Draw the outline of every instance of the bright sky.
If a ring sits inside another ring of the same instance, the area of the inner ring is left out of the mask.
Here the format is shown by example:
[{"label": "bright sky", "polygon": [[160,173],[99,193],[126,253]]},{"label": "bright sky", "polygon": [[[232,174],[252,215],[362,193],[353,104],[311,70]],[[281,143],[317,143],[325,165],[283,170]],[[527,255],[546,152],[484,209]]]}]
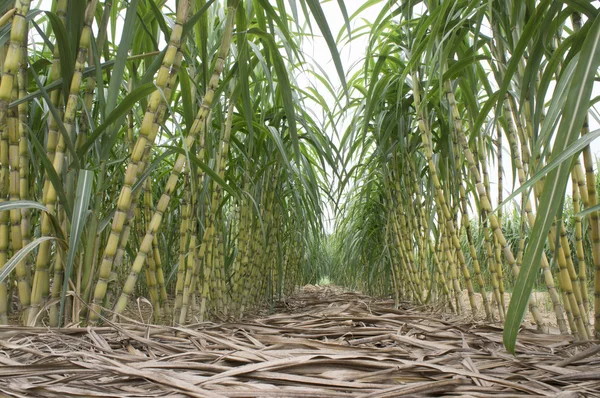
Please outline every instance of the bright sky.
[{"label": "bright sky", "polygon": [[[302,44],[302,49],[306,56],[307,60],[315,71],[322,69],[338,93],[341,89],[341,83],[330,52],[324,39],[321,35],[316,23],[313,19],[311,23],[315,34],[314,38],[307,38]],[[366,53],[369,37],[365,35],[354,39],[351,44],[343,43],[338,44],[340,56],[346,75],[349,76],[361,66]],[[327,18],[328,24],[335,39],[342,29],[346,29],[345,22],[337,1],[322,2],[323,11]],[[366,10],[363,14],[362,18],[351,21],[351,31],[363,25],[365,20],[374,21],[384,5],[375,5]],[[327,203],[324,210],[324,221],[326,232],[333,232],[335,216],[332,204]],[[296,77],[299,86],[303,87],[312,86],[318,89],[321,83],[310,74],[301,74]],[[364,4],[361,0],[345,1],[348,15],[352,16],[357,9]],[[332,110],[336,101],[325,88],[318,92],[326,99]],[[348,115],[337,127],[337,134],[342,135],[347,126],[352,115]],[[307,100],[307,106],[317,115],[321,115],[317,105]],[[328,131],[334,143],[340,143],[331,126]],[[335,184],[335,180],[329,182]],[[301,25],[306,21],[302,20]]]}]

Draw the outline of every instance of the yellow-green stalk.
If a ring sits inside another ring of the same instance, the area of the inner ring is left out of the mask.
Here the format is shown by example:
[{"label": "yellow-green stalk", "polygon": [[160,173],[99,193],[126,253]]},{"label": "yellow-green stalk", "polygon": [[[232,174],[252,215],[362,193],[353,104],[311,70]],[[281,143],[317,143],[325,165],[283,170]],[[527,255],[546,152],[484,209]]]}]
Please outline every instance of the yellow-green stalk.
[{"label": "yellow-green stalk", "polygon": [[485,216],[482,220],[483,226],[483,232],[485,243],[486,252],[493,291],[493,302],[495,302],[498,312],[500,321],[504,322],[506,309],[502,305],[501,295],[499,286],[498,275],[496,269],[499,265],[496,264],[493,248],[493,237],[489,227],[489,221]]},{"label": "yellow-green stalk", "polygon": [[442,254],[442,250],[441,243],[436,245],[432,237],[430,237],[431,245],[435,248],[432,252],[433,259],[436,269],[439,280],[442,286],[442,291],[447,300],[449,306],[452,312],[456,313],[458,312],[452,301],[451,295],[450,286],[446,279],[445,274],[441,261]]},{"label": "yellow-green stalk", "polygon": [[[498,222],[497,217],[493,214],[490,200],[483,184],[472,153],[463,131],[462,122],[460,118],[452,90],[448,81],[446,82],[447,92],[449,101],[453,116],[456,131],[466,159],[470,169],[472,178],[479,196],[481,210],[485,212],[490,222],[491,228],[501,247],[508,264],[513,270],[515,278],[519,272],[513,253],[506,240]],[[529,308],[539,329],[545,329],[546,325],[540,312],[534,297],[531,297],[529,301]]]},{"label": "yellow-green stalk", "polygon": [[227,284],[225,266],[225,258],[224,247],[223,234],[222,230],[219,230],[217,243],[217,257],[218,259],[216,272],[217,272],[218,283],[216,295],[216,309],[218,314],[223,315],[227,315],[227,308],[228,304],[227,297]]},{"label": "yellow-green stalk", "polygon": [[579,278],[574,266],[570,247],[570,243],[567,236],[567,231],[564,224],[561,219],[560,224],[561,229],[560,234],[560,241],[561,247],[564,252],[568,275],[570,279],[577,306],[583,322],[581,334],[584,330],[588,337],[593,336],[587,328],[589,324],[589,315],[584,308],[583,299]]},{"label": "yellow-green stalk", "polygon": [[[506,305],[504,295],[505,291],[504,280],[504,273],[501,255],[501,249],[499,241],[496,235],[494,233],[491,238],[491,242],[493,249],[493,260],[499,292],[500,304],[503,312],[506,312]],[[481,174],[483,177],[483,185],[488,198],[491,200],[489,177],[487,166],[487,162],[484,156],[484,151],[479,151],[479,157],[475,156],[474,158],[479,160],[479,165],[481,169]],[[502,230],[502,227],[500,223],[497,229]],[[501,219],[498,219],[499,224]]]},{"label": "yellow-green stalk", "polygon": [[[24,101],[18,105],[18,124],[19,144],[18,151],[19,163],[18,167],[19,173],[19,199],[30,199],[29,190],[29,161],[28,142],[27,138],[28,132],[28,125],[27,121],[28,115],[28,103]],[[27,62],[25,62],[27,58],[27,49],[24,45],[22,48],[21,63],[19,68],[18,81],[19,99],[24,99],[27,95]],[[21,225],[22,245],[24,246],[30,243],[31,239],[30,209],[21,209]]]},{"label": "yellow-green stalk", "polygon": [[[211,197],[211,203],[206,226],[200,249],[198,251],[198,261],[204,261],[205,266],[204,271],[203,285],[201,291],[201,298],[199,319],[202,322],[206,313],[209,287],[213,271],[212,263],[213,261],[213,243],[215,235],[215,220],[217,209],[222,198],[222,187],[217,183],[213,181],[213,191]],[[222,139],[219,144],[216,167],[219,177],[223,178],[227,164],[230,142],[229,143],[232,125],[234,102],[231,100],[229,105],[225,127]],[[184,286],[182,311],[181,312],[179,322],[181,324],[185,323],[187,308],[187,303],[189,295],[186,291],[190,286]],[[192,271],[192,277],[196,273]]]},{"label": "yellow-green stalk", "polygon": [[[240,316],[243,316],[247,310],[254,308],[254,303],[252,300],[254,290],[255,291],[258,278],[258,267],[255,260],[259,254],[258,249],[259,239],[253,239],[249,241],[247,250],[245,254],[246,260],[247,277],[245,279],[245,287],[242,293],[242,301],[240,309]],[[257,223],[256,217],[252,217],[252,225],[255,229],[257,227],[256,223]]]},{"label": "yellow-green stalk", "polygon": [[462,217],[463,219],[462,223],[464,226],[474,270],[475,276],[481,292],[480,293],[484,307],[487,321],[493,321],[493,314],[485,289],[485,283],[481,271],[480,265],[471,231],[471,227],[468,215],[468,207],[466,193],[461,183],[460,191],[462,206]]},{"label": "yellow-green stalk", "polygon": [[[17,0],[15,4],[11,27],[9,44],[4,61],[2,76],[0,82],[0,134],[7,137],[8,145],[8,163],[11,168],[9,180],[9,193],[11,200],[18,200],[20,192],[19,157],[19,130],[17,126],[17,116],[14,110],[9,111],[8,106],[12,99],[16,99],[18,91],[18,75],[22,64],[23,48],[26,44],[28,29],[28,22],[26,18],[30,5],[30,0]],[[31,293],[29,277],[25,261],[23,261],[17,265],[16,270],[18,284],[19,298],[23,309],[24,321],[26,321],[31,299]],[[10,210],[11,228],[11,238],[14,250],[19,250],[22,246],[22,238],[20,222],[21,214],[19,209]]]},{"label": "yellow-green stalk", "polygon": [[[244,205],[246,199],[242,198],[236,207],[236,216],[239,231],[237,241],[237,254],[233,261],[231,273],[233,282],[231,289],[231,295],[233,308],[231,309],[235,314],[238,310],[241,301],[239,295],[241,290],[243,271],[241,261],[247,244],[247,240],[249,236],[249,232],[247,212],[247,206]],[[247,180],[244,185],[244,190],[247,192],[248,185]]]},{"label": "yellow-green stalk", "polygon": [[[156,210],[152,217],[148,230],[141,244],[120,297],[114,308],[115,317],[122,313],[125,309],[129,297],[132,293],[139,273],[151,248],[154,235],[160,226],[163,215],[167,208],[171,195],[177,184],[181,172],[186,162],[186,154],[180,154],[177,158],[171,172],[162,195],[157,205]],[[214,97],[231,43],[233,26],[238,0],[233,0],[228,8],[227,21],[225,25],[224,34],[211,78],[201,106],[184,144],[186,148],[191,148],[196,138],[205,128],[205,123],[213,103]]]},{"label": "yellow-green stalk", "polygon": [[[159,322],[162,316],[162,312],[159,300],[158,290],[156,276],[156,264],[154,258],[154,251],[152,251],[152,255],[147,256],[146,260],[148,266],[146,269],[146,281],[149,292],[151,303],[153,307],[153,313],[155,322]],[[146,179],[143,190],[145,225],[148,226],[150,222],[150,218],[153,206],[152,199],[152,188],[150,179]],[[154,241],[152,243],[154,246]]]},{"label": "yellow-green stalk", "polygon": [[572,315],[573,319],[572,333],[580,337],[580,339],[587,340],[587,331],[580,313],[567,268],[567,261],[565,257],[565,252],[560,240],[556,241],[556,223],[554,222],[548,237],[549,238],[550,250],[557,254],[556,261],[559,267],[559,272],[558,276],[560,288],[566,299],[564,302],[565,310],[569,317],[569,313]]},{"label": "yellow-green stalk", "polygon": [[[69,95],[65,109],[63,120],[66,133],[70,137],[75,127],[76,110],[79,103],[79,94],[85,65],[93,34],[92,25],[98,0],[90,0],[87,4],[84,19],[84,24],[81,32],[76,60],[69,91]],[[49,240],[40,245],[36,262],[36,275],[32,291],[32,311],[28,323],[34,325],[35,317],[34,313],[38,311],[43,301],[44,279],[50,258],[51,245]],[[42,236],[49,236],[51,229],[50,214],[55,214],[55,209],[57,198],[56,187],[52,184],[47,184],[43,195],[48,212],[44,212],[42,216]],[[53,167],[57,175],[61,175],[65,162],[64,158],[67,144],[64,135],[59,135],[53,162]]]},{"label": "yellow-green stalk", "polygon": [[187,172],[184,179],[183,191],[184,190],[181,206],[181,221],[179,233],[179,253],[177,275],[175,293],[174,315],[181,309],[183,294],[183,290],[185,275],[186,255],[188,252],[188,241],[191,235],[189,222],[191,210],[190,200],[189,175]]},{"label": "yellow-green stalk", "polygon": [[[592,245],[592,250],[594,265],[594,303],[595,315],[594,330],[596,338],[600,338],[600,218],[598,211],[594,211],[589,214]],[[585,208],[593,207],[598,204],[598,200],[595,183],[596,183],[596,175],[594,170],[592,154],[588,145],[583,150],[586,180],[589,202]],[[587,116],[582,131],[582,136],[589,132]]]},{"label": "yellow-green stalk", "polygon": [[[589,314],[590,309],[589,302],[589,298],[587,286],[587,266],[584,253],[583,238],[582,219],[579,217],[573,217],[575,232],[575,246],[578,265],[578,273],[581,289],[584,310],[586,314]],[[576,157],[575,164],[572,174],[572,191],[573,213],[577,214],[581,211],[579,190],[585,188],[585,180],[578,177],[578,172],[581,168],[579,157]]]},{"label": "yellow-green stalk", "polygon": [[[595,314],[594,331],[596,340],[600,338],[600,216],[598,211],[593,211],[588,215],[591,232],[592,246],[592,251],[594,266],[594,308]],[[594,169],[592,153],[589,144],[582,150],[583,154],[588,201],[587,206],[584,201],[584,209],[598,205],[598,199],[596,189],[596,175]],[[577,12],[572,14],[574,30],[577,31],[581,29],[581,15]],[[589,121],[586,115],[581,132],[582,137],[589,133]],[[583,201],[585,195],[581,194]]]},{"label": "yellow-green stalk", "polygon": [[99,318],[102,303],[106,294],[108,279],[111,273],[114,259],[118,249],[124,224],[134,198],[133,187],[141,171],[145,168],[141,163],[147,146],[151,148],[163,119],[157,119],[160,114],[160,107],[164,102],[163,93],[170,79],[171,69],[175,62],[180,48],[184,24],[187,20],[189,5],[188,1],[179,1],[176,19],[163,60],[155,81],[157,90],[152,93],[142,122],[138,138],[134,146],[125,174],[123,185],[117,203],[117,210],[113,218],[110,235],[106,244],[94,293],[94,297],[89,316],[90,323],[95,323]]},{"label": "yellow-green stalk", "polygon": [[[61,250],[57,248],[56,257],[55,256],[53,279],[51,294],[51,300],[57,303],[60,301],[62,289],[64,281],[64,269],[63,264],[64,254]],[[49,325],[52,327],[58,327],[60,323],[59,316],[60,312],[60,308],[58,304],[50,305],[49,318]],[[40,320],[34,319],[29,320],[33,323],[36,323]],[[66,227],[66,222],[63,221],[61,224],[63,228]],[[37,316],[37,313],[32,316]],[[66,311],[64,315],[66,317]]]},{"label": "yellow-green stalk", "polygon": [[[497,178],[498,182],[497,201],[498,204],[502,203],[503,193],[502,195],[503,181],[502,148],[502,129],[498,127],[497,132],[498,137],[497,148]],[[496,264],[498,264],[498,268],[499,288],[503,307],[505,307],[504,296],[505,287],[502,266],[502,251],[497,238],[494,237],[495,256]],[[500,228],[502,228],[502,209],[501,207],[496,211]],[[485,161],[481,163],[483,169],[486,170],[486,163]]]},{"label": "yellow-green stalk", "polygon": [[[8,197],[8,140],[7,133],[0,134],[0,203],[5,202]],[[9,235],[9,211],[0,211],[0,271],[8,260],[8,252],[10,236]],[[0,325],[4,325],[8,324],[8,313],[10,300],[9,297],[11,290],[6,280],[0,281]],[[0,77],[3,68],[7,45],[0,47]],[[11,19],[15,10],[13,9],[10,14]]]},{"label": "yellow-green stalk", "polygon": [[156,269],[156,281],[157,279],[159,298],[161,307],[164,311],[168,320],[170,317],[170,307],[168,301],[168,297],[165,284],[165,280],[162,262],[158,245],[158,240],[155,236],[153,243],[153,258],[155,263]]},{"label": "yellow-green stalk", "polygon": [[[448,250],[452,247],[455,249],[459,264],[462,268],[465,281],[469,294],[469,299],[473,313],[477,313],[477,306],[474,297],[474,292],[470,273],[466,265],[466,260],[464,256],[451,213],[444,195],[433,158],[433,151],[431,145],[431,132],[428,123],[423,116],[420,107],[420,96],[419,85],[416,75],[413,73],[413,91],[415,106],[419,111],[418,118],[418,123],[421,133],[421,137],[424,149],[429,168],[430,176],[433,182],[435,193],[439,208],[440,216],[440,222],[446,227],[448,234]],[[461,292],[456,280],[454,286],[457,297]],[[451,267],[457,267],[453,264],[453,256],[447,256],[451,263]],[[452,270],[453,280],[456,272]]]},{"label": "yellow-green stalk", "polygon": [[[0,211],[0,271],[8,260],[9,234],[9,211]],[[0,282],[0,325],[8,325],[8,312],[10,300],[9,301],[7,283],[5,279],[4,281]],[[0,203],[5,202],[5,195],[0,192],[0,193],[4,197],[0,198]]]},{"label": "yellow-green stalk", "polygon": [[[50,293],[50,280],[48,266],[50,261],[44,261],[36,265],[33,281],[32,292],[32,303],[36,308],[47,298]],[[48,116],[48,131],[46,137],[46,155],[51,163],[54,161],[59,132],[59,125],[51,112]],[[60,59],[59,46],[55,44],[53,54],[53,59],[51,71],[51,81],[55,81],[62,78],[61,66]],[[64,110],[64,103],[61,89],[50,91],[50,101],[52,106],[58,110],[59,115],[63,116]],[[54,12],[60,21],[66,26],[66,16],[68,4],[68,0],[55,0],[53,6]],[[42,204],[47,205],[46,197],[51,183],[46,173],[45,174],[44,184],[42,194]],[[52,231],[49,223],[43,223],[41,227],[41,232],[43,236],[49,235]],[[51,244],[50,242],[43,242],[43,247],[39,249],[48,251]]]},{"label": "yellow-green stalk", "polygon": [[[125,257],[127,244],[128,244],[132,226],[136,213],[140,213],[138,206],[139,201],[138,199],[142,191],[142,184],[137,189],[133,191],[133,200],[125,219],[120,236],[118,248],[114,257],[112,268],[119,270]],[[166,99],[169,98],[176,81],[178,72],[183,56],[181,51],[178,51],[175,57],[174,65],[172,65],[168,82],[163,92]],[[136,180],[144,173],[146,166],[150,157],[151,143],[147,142],[142,158],[138,163]],[[163,120],[167,108],[166,104],[161,103],[156,111],[156,120]],[[113,282],[118,279],[112,278],[113,270],[109,276]],[[110,300],[103,301],[110,303]]]},{"label": "yellow-green stalk", "polygon": [[[48,114],[48,128],[46,148],[46,154],[51,163],[54,161],[54,157],[58,141],[59,129],[58,123],[52,114]],[[55,44],[53,54],[53,59],[51,71],[51,80],[56,81],[62,77],[62,72],[60,60],[59,46]],[[53,5],[54,11],[60,21],[66,26],[66,16],[68,4],[68,0],[55,0]],[[50,94],[51,103],[61,114],[64,110],[63,106],[62,90],[53,90]],[[49,180],[44,181],[44,188],[43,192],[47,192],[47,185],[51,184]],[[45,203],[45,197],[41,200]]]},{"label": "yellow-green stalk", "polygon": [[234,299],[237,303],[237,316],[241,317],[247,307],[247,299],[249,286],[245,285],[245,282],[250,280],[251,270],[249,264],[250,254],[252,250],[252,241],[249,236],[252,229],[253,223],[252,210],[249,209],[250,205],[247,200],[243,209],[243,212],[247,218],[246,225],[246,234],[249,234],[243,242],[245,246],[237,248],[239,249],[238,255],[241,259],[235,276],[236,278],[236,295]]},{"label": "yellow-green stalk", "polygon": [[[94,95],[96,87],[96,74],[92,74],[87,78],[83,103],[85,109],[81,112],[79,126],[76,138],[75,146],[78,150],[85,142],[89,128],[88,114],[91,114],[94,100]],[[96,45],[100,52],[102,51],[107,35],[107,26],[111,12],[113,0],[106,0],[104,3],[104,8],[96,41]],[[94,63],[93,54],[90,50],[88,57],[89,57],[88,64],[93,65]]]},{"label": "yellow-green stalk", "polygon": [[[549,262],[545,254],[542,255],[541,267],[543,271],[544,279],[546,285],[552,302],[557,320],[557,324],[562,334],[567,333],[567,327],[563,312],[563,308],[554,284],[554,279],[550,269]],[[510,120],[507,120],[507,126],[506,134],[512,154],[512,161],[517,172],[517,177],[520,184],[525,184],[526,180],[526,172],[520,156],[515,129]],[[535,222],[535,217],[533,213],[531,202],[528,196],[523,196],[523,210],[526,221],[532,228]],[[510,115],[507,110],[508,108],[505,104],[505,113],[508,119]],[[521,246],[520,250],[522,253],[523,249]],[[524,241],[520,244],[524,245]]]}]

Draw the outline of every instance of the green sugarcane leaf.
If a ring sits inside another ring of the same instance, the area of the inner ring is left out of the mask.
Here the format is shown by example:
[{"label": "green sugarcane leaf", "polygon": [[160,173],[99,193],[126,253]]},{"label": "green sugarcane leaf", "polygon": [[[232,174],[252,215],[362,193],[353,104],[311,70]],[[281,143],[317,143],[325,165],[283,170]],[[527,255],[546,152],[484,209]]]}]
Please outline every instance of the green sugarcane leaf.
[{"label": "green sugarcane leaf", "polygon": [[296,116],[293,97],[287,69],[279,50],[272,36],[255,28],[251,28],[248,33],[259,36],[268,44],[272,58],[273,63],[278,79],[279,91],[281,92],[284,108],[288,121],[288,126],[293,146],[297,159],[300,159],[300,153],[296,122]]},{"label": "green sugarcane leaf", "polygon": [[[67,37],[67,42],[71,47],[71,52],[76,57],[85,20],[85,15],[87,6],[92,3],[88,1],[76,1],[74,2],[68,2],[67,8],[67,12],[65,17]],[[67,82],[71,83],[70,78]],[[63,66],[61,61],[61,67]]]},{"label": "green sugarcane leaf", "polygon": [[[25,96],[14,101],[9,104],[9,108],[13,108],[17,106],[22,103],[29,102],[35,98],[39,98],[42,94],[42,90],[39,89]],[[49,92],[60,87],[63,83],[63,78],[60,78],[48,84],[43,87],[45,91]],[[85,78],[96,73],[96,67],[89,67],[84,70],[83,77]],[[101,65],[103,70],[108,69],[114,65],[115,61],[107,61]],[[34,70],[38,70],[34,66],[37,64],[32,64]]]},{"label": "green sugarcane leaf", "polygon": [[574,217],[582,218],[585,217],[590,214],[596,212],[600,210],[600,204],[597,204],[597,205],[587,208],[584,210],[574,215]]},{"label": "green sugarcane leaf", "polygon": [[196,13],[187,20],[183,27],[182,33],[182,37],[186,37],[188,33],[190,33],[196,24],[208,9],[216,0],[208,0]]},{"label": "green sugarcane leaf", "polygon": [[600,129],[597,129],[578,139],[572,144],[536,173],[522,185],[518,189],[513,192],[499,205],[492,211],[494,212],[501,208],[516,197],[518,195],[533,187],[533,185],[545,176],[551,171],[555,169],[564,162],[572,158],[583,150],[587,146],[600,136]]},{"label": "green sugarcane leaf", "polygon": [[329,48],[331,54],[343,88],[346,96],[349,100],[350,97],[345,77],[345,73],[337,47],[335,40],[331,32],[324,13],[321,7],[319,0],[306,0],[306,2],[311,11],[312,15],[317,23]]},{"label": "green sugarcane leaf", "polygon": [[50,52],[54,52],[54,45],[41,28],[36,21],[32,21],[32,23],[37,32],[40,36],[44,42],[45,45],[49,47]]},{"label": "green sugarcane leaf", "polygon": [[[95,69],[95,76],[96,82],[103,82],[102,71],[102,67],[100,62],[101,58],[100,50],[97,48],[97,44],[95,39],[92,35],[91,46],[91,54]],[[105,109],[105,105],[106,103],[105,99],[104,90],[96,90],[97,102],[100,109]],[[89,119],[89,124],[90,128],[94,128],[96,124],[91,116]],[[103,122],[105,114],[104,112],[100,112],[100,116],[99,123]],[[86,109],[85,111],[89,114],[93,109]]]},{"label": "green sugarcane leaf", "polygon": [[[571,155],[547,175],[538,208],[537,215],[524,256],[521,270],[517,278],[507,313],[503,335],[504,344],[508,351],[514,353],[518,330],[523,319],[540,263],[547,236],[564,197],[566,187],[569,177],[573,155]],[[572,144],[578,137],[589,109],[589,105],[595,76],[600,65],[600,17],[596,18],[587,22],[592,25],[584,42],[578,58],[573,58],[571,62],[577,62],[574,75],[571,80],[566,102],[563,108],[561,121],[557,132],[552,150],[552,158],[556,158]]]},{"label": "green sugarcane leaf", "polygon": [[250,82],[251,80],[249,72],[248,63],[249,54],[248,47],[248,43],[246,39],[246,31],[247,27],[246,22],[245,11],[243,7],[238,7],[237,13],[238,41],[238,75],[239,89],[241,92],[242,105],[247,127],[249,132],[249,140],[250,146],[248,149],[249,154],[253,152],[254,136],[255,134],[252,120],[253,114],[250,91]]},{"label": "green sugarcane leaf", "polygon": [[[526,49],[529,44],[534,33],[539,27],[541,22],[544,18],[546,9],[552,4],[552,0],[542,0],[538,5],[536,13],[529,20],[524,28],[516,47],[512,53],[511,59],[507,65],[505,73],[499,89],[499,98],[503,99],[508,91],[511,84],[513,76],[517,70]],[[503,101],[498,101],[496,114],[501,114],[500,109],[502,105]]]},{"label": "green sugarcane leaf", "polygon": [[590,1],[586,0],[562,0],[562,2],[572,7],[579,12],[585,14],[589,18],[596,18],[598,14],[598,11]]},{"label": "green sugarcane leaf", "polygon": [[148,2],[154,14],[156,20],[163,34],[166,38],[170,37],[170,31],[164,19],[164,16],[162,12],[157,6],[154,0],[148,0]]},{"label": "green sugarcane leaf", "polygon": [[0,12],[6,12],[10,9],[8,8],[14,4],[14,1],[10,0],[4,0],[0,1]]},{"label": "green sugarcane leaf", "polygon": [[94,175],[92,171],[83,169],[79,171],[78,176],[76,198],[75,199],[73,216],[71,220],[71,227],[64,278],[61,294],[59,318],[59,328],[62,321],[66,299],[68,286],[80,240],[84,229],[85,222],[89,213],[89,204],[92,193],[92,186]]},{"label": "green sugarcane leaf", "polygon": [[156,56],[152,63],[148,66],[139,82],[139,86],[149,83],[154,83],[154,77],[156,73],[159,69],[162,64],[163,59],[166,52],[166,48],[161,51],[158,54],[154,53]]},{"label": "green sugarcane leaf", "polygon": [[237,198],[239,197],[239,190],[235,189],[219,176],[210,166],[203,162],[190,152],[185,151],[183,148],[175,147],[166,147],[175,152],[184,155],[188,158],[190,162],[197,166],[201,169],[213,180],[233,196]]},{"label": "green sugarcane leaf", "polygon": [[[289,32],[287,21],[280,17],[275,10],[270,4],[269,0],[256,0],[260,5],[266,13],[269,19],[270,24],[275,23],[279,29],[281,33],[287,42],[287,45],[292,45],[294,42]],[[278,10],[281,12],[285,15],[285,10]]]},{"label": "green sugarcane leaf", "polygon": [[80,167],[79,158],[77,154],[69,133],[68,133],[64,124],[60,113],[57,108],[53,105],[49,95],[40,81],[38,75],[33,68],[29,68],[32,74],[37,85],[40,89],[42,96],[46,102],[47,106],[56,122],[59,128],[59,131],[63,137],[65,143],[69,151],[73,158],[73,163],[76,169]]},{"label": "green sugarcane leaf", "polygon": [[338,0],[338,5],[343,16],[345,24],[345,26],[347,30],[349,39],[351,39],[352,38],[352,34],[351,29],[350,20],[345,4],[344,0]]},{"label": "green sugarcane leaf", "polygon": [[180,86],[181,84],[181,96],[184,120],[185,125],[187,130],[189,130],[193,123],[195,118],[193,109],[195,98],[192,98],[192,93],[189,75],[188,74],[187,69],[183,68],[178,71]]},{"label": "green sugarcane leaf", "polygon": [[152,83],[146,83],[136,88],[124,98],[114,110],[106,117],[105,121],[94,130],[79,150],[80,156],[83,156],[91,147],[107,128],[124,116],[142,99],[153,93],[156,89],[156,86]]},{"label": "green sugarcane leaf", "polygon": [[37,202],[26,200],[13,200],[0,203],[0,211],[8,211],[14,209],[35,209],[44,211],[50,219],[56,233],[56,238],[63,240],[65,239],[62,229],[57,219],[53,214],[49,212],[47,207]]},{"label": "green sugarcane leaf", "polygon": [[61,180],[55,170],[43,147],[34,134],[30,134],[29,138],[35,149],[39,154],[39,157],[35,158],[42,164],[43,168],[55,189],[68,219],[72,219],[72,210],[64,190]]},{"label": "green sugarcane leaf", "polygon": [[121,33],[121,39],[118,46],[115,63],[107,91],[105,112],[109,114],[113,111],[116,105],[125,75],[125,67],[127,60],[127,56],[132,45],[135,32],[135,21],[137,17],[137,11],[139,0],[130,0],[127,9],[125,19]]},{"label": "green sugarcane leaf", "polygon": [[56,44],[58,45],[60,61],[63,94],[64,98],[68,98],[70,86],[74,71],[75,58],[74,58],[68,38],[66,28],[58,16],[51,12],[45,12],[46,16],[49,20],[56,38]]},{"label": "green sugarcane leaf", "polygon": [[28,244],[22,248],[16,253],[13,256],[10,260],[6,262],[0,270],[0,282],[3,282],[11,273],[17,266],[21,261],[25,259],[27,255],[37,248],[40,244],[46,241],[56,240],[60,243],[66,245],[64,241],[60,239],[55,237],[51,237],[47,236],[38,238]]}]

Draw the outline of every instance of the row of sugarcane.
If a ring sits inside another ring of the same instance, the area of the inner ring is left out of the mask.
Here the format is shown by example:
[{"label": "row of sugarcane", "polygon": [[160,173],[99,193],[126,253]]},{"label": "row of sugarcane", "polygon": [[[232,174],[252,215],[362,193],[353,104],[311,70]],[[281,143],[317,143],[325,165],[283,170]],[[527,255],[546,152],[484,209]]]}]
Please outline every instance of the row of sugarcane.
[{"label": "row of sugarcane", "polygon": [[[572,333],[582,341],[600,336],[600,229],[593,153],[590,147],[589,112],[593,112],[590,101],[598,64],[595,49],[598,43],[599,11],[590,6],[583,10],[552,2],[448,2],[431,0],[384,7],[377,24],[370,27],[373,33],[364,69],[349,83],[362,97],[345,109],[353,113],[353,121],[344,138],[346,163],[358,163],[356,184],[342,187],[348,198],[344,219],[337,225],[340,259],[336,274],[361,276],[361,287],[383,295],[392,292],[398,300],[409,300],[420,304],[442,302],[454,311],[482,316],[487,320],[520,325],[523,315],[504,294],[511,291],[512,301],[526,305],[539,329],[549,331],[548,319],[532,291],[534,281],[545,286],[560,333]],[[519,239],[507,240],[502,209],[508,206],[520,217]],[[561,209],[573,208],[574,219],[567,223]],[[585,254],[585,239],[591,241],[591,253]],[[350,238],[355,245],[351,251],[344,250]],[[566,192],[567,180],[572,180],[573,191]],[[364,141],[361,148],[350,137]],[[464,289],[469,300],[462,300]]]},{"label": "row of sugarcane", "polygon": [[[319,236],[323,162],[333,162],[332,147],[316,121],[302,107],[304,99],[321,100],[297,89],[291,75],[301,32],[292,30],[285,9],[240,0],[214,1],[178,0],[174,11],[166,1],[54,0],[51,12],[41,13],[27,0],[16,0],[0,20],[0,24],[11,33],[1,52],[0,115],[0,325],[19,320],[26,325],[96,324],[126,318],[134,295],[144,295],[151,306],[151,322],[183,324],[215,317],[240,317],[292,292],[301,279],[308,235]],[[159,37],[167,44],[161,49]],[[34,24],[37,36],[30,33]]]}]

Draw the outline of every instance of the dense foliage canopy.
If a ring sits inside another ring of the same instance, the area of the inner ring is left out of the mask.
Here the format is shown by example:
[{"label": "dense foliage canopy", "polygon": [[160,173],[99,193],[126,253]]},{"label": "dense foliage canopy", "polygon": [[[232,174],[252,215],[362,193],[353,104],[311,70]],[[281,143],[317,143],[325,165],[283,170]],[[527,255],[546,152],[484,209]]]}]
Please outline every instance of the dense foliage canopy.
[{"label": "dense foliage canopy", "polygon": [[[336,2],[345,23],[340,33],[331,31],[319,0],[120,0],[52,1],[51,11],[42,11],[30,0],[2,0],[0,13],[0,323],[7,324],[12,315],[27,325],[93,324],[127,315],[133,297],[146,297],[155,323],[182,323],[214,317],[241,316],[291,292],[297,284],[327,277],[342,284],[420,304],[440,304],[505,324],[505,341],[511,350],[526,307],[541,330],[549,329],[532,292],[534,285],[548,291],[560,332],[586,340],[600,334],[600,228],[594,159],[589,143],[600,134],[589,129],[600,56],[600,11],[587,1],[369,0],[349,16],[343,0]],[[301,48],[305,36],[319,33],[329,48],[341,87],[335,87],[322,68],[306,60]],[[366,56],[356,69],[342,64],[337,48],[367,37]],[[325,204],[338,212],[334,233],[326,235],[322,220]],[[300,74],[310,74],[320,87],[297,84]],[[462,308],[462,289],[468,292],[469,308]],[[377,17],[359,25],[366,12]]]}]

